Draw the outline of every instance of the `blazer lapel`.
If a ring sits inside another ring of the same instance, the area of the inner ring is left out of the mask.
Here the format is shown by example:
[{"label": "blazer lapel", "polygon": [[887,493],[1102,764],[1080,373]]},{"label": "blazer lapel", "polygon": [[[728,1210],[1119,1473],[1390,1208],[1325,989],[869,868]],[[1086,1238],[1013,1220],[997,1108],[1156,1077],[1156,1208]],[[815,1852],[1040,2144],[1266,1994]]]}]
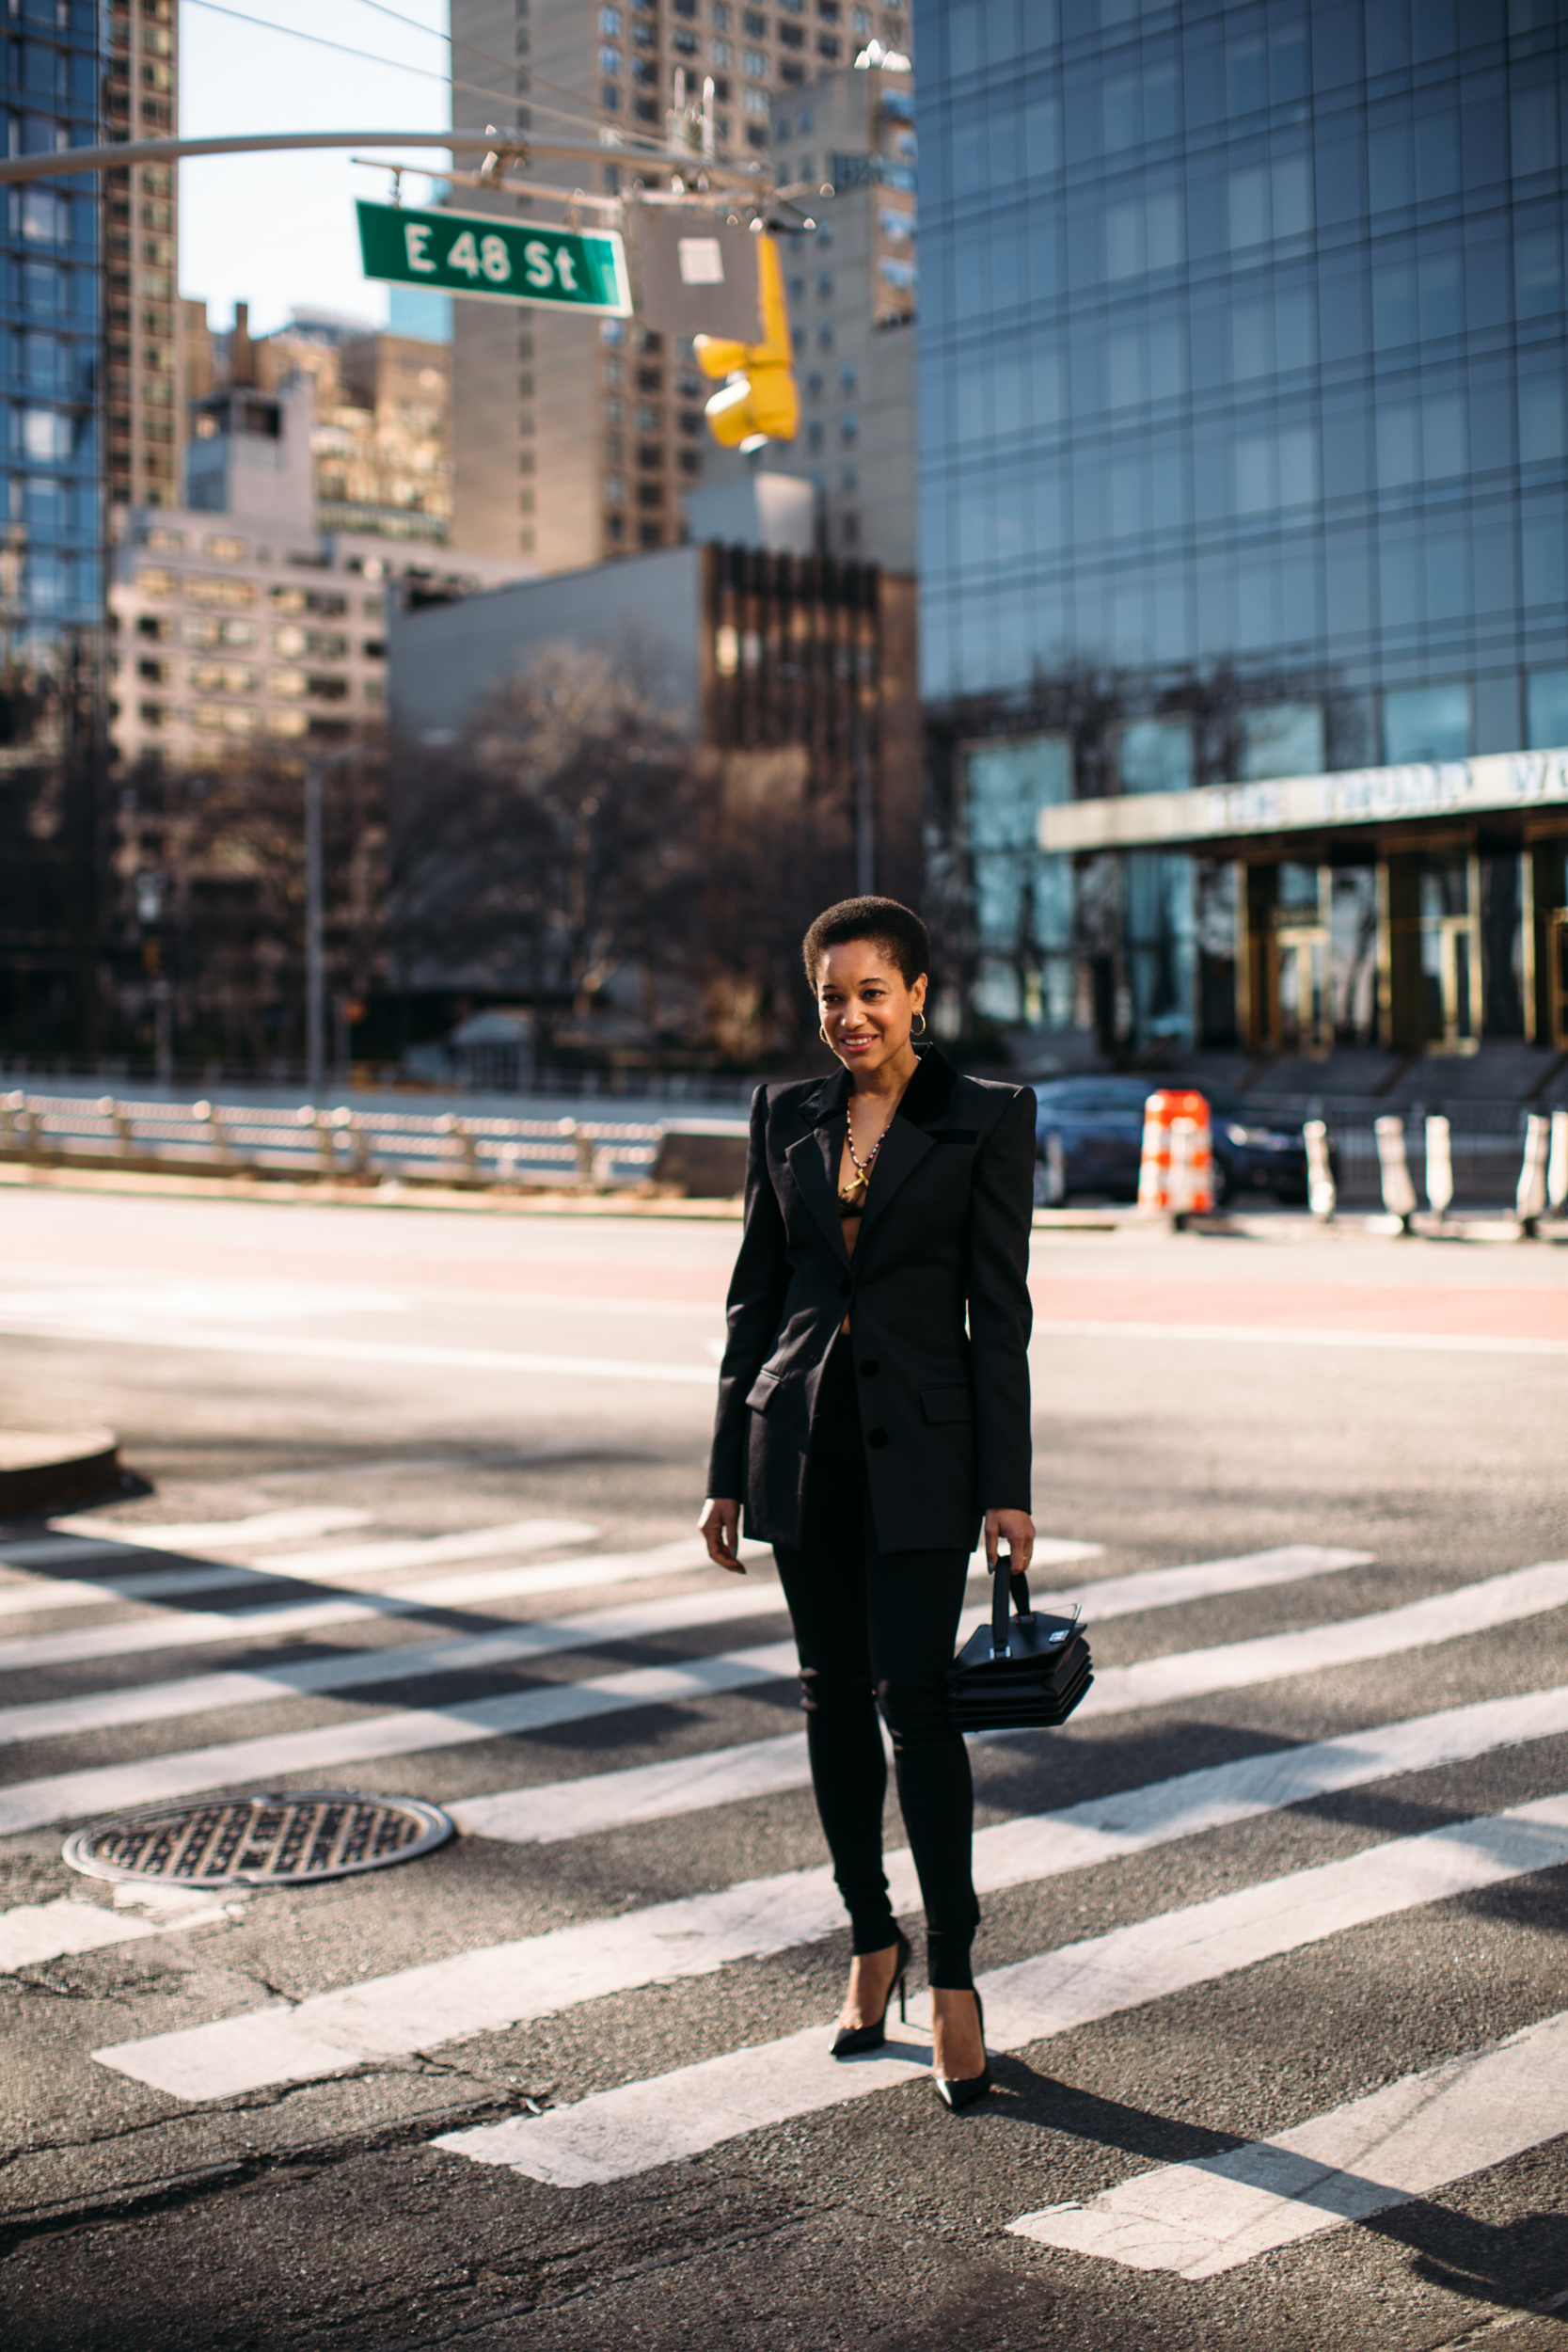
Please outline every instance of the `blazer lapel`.
[{"label": "blazer lapel", "polygon": [[829,1079],[802,1106],[803,1115],[813,1121],[810,1131],[786,1149],[785,1156],[802,1197],[825,1234],[835,1256],[847,1265],[848,1262],[837,1200],[837,1173],[843,1147],[845,1108],[848,1089],[847,1073]]},{"label": "blazer lapel", "polygon": [[856,1250],[863,1248],[867,1235],[883,1216],[894,1194],[932,1148],[923,1123],[942,1114],[958,1075],[935,1047],[928,1045],[880,1145],[863,1216]]}]

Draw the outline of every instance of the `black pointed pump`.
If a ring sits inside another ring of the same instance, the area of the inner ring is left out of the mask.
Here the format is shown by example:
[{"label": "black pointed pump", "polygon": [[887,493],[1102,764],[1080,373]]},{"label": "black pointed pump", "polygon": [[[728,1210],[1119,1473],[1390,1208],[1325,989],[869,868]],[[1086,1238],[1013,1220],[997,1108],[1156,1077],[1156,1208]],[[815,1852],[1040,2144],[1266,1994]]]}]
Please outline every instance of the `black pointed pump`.
[{"label": "black pointed pump", "polygon": [[897,1956],[895,1974],[881,2016],[872,2024],[856,2027],[839,2027],[830,2054],[838,2058],[858,2055],[882,2046],[885,2041],[887,2011],[895,1990],[898,1997],[900,2021],[906,2022],[906,1972],[912,1954],[911,1945],[901,1930],[896,1932]]}]

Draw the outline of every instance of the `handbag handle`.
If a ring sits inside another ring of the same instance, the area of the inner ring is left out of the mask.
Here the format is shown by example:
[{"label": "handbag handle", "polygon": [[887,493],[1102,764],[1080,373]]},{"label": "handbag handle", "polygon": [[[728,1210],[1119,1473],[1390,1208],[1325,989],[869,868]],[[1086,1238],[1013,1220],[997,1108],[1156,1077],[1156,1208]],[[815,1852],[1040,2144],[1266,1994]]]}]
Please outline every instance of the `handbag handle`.
[{"label": "handbag handle", "polygon": [[991,1654],[994,1659],[1010,1655],[1011,1620],[1008,1604],[1010,1598],[1019,1619],[1026,1619],[1032,1614],[1026,1573],[1012,1569],[1010,1556],[999,1552],[993,1578],[991,1626]]}]

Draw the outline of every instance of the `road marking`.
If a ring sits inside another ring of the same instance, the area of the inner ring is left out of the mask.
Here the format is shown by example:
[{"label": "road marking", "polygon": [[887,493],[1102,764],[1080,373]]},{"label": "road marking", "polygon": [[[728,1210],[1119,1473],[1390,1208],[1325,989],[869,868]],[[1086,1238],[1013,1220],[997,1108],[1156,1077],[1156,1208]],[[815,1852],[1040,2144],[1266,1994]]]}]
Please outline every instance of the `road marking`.
[{"label": "road marking", "polygon": [[359,1528],[373,1523],[371,1511],[345,1506],[301,1505],[274,1508],[238,1519],[168,1523],[119,1522],[96,1513],[56,1516],[50,1520],[51,1529],[63,1535],[104,1539],[134,1548],[178,1549],[192,1546],[242,1546],[299,1541]]},{"label": "road marking", "polygon": [[66,1897],[46,1903],[17,1906],[0,1915],[0,1972],[8,1973],[64,1956],[87,1952],[160,1932],[155,1925]]},{"label": "road marking", "polygon": [[[465,1832],[508,1842],[544,1843],[800,1787],[810,1780],[804,1736],[792,1735],[578,1779],[521,1788],[465,1801],[450,1809]],[[1373,1555],[1325,1547],[1299,1546],[1103,1580],[1072,1588],[1060,1597],[1079,1604],[1091,1626],[1117,1616],[1165,1607],[1196,1598],[1259,1588],[1370,1564]]]},{"label": "road marking", "polygon": [[527,1621],[515,1628],[442,1643],[353,1649],[258,1670],[191,1677],[0,1709],[0,1746],[276,1702],[313,1693],[472,1672],[564,1651],[647,1640],[713,1623],[725,1623],[786,1613],[782,1589],[770,1581],[579,1613],[565,1619]]},{"label": "road marking", "polygon": [[31,1317],[12,1303],[0,1311],[0,1332],[19,1336],[207,1352],[358,1363],[379,1368],[460,1369],[493,1373],[699,1386],[711,1391],[715,1374],[711,1362],[666,1363],[641,1359],[536,1353],[376,1340],[359,1340],[252,1331],[211,1331],[181,1327],[99,1327],[51,1313]]},{"label": "road marking", "polygon": [[[723,1585],[678,1597],[594,1610],[557,1622],[532,1620],[512,1629],[435,1645],[341,1651],[324,1658],[236,1673],[191,1677],[0,1708],[0,1746],[271,1702],[312,1692],[473,1671],[551,1652],[654,1638],[661,1634],[784,1612],[784,1602],[776,1583],[739,1585],[729,1580]],[[1133,1606],[1164,1607],[1197,1590],[1231,1590],[1301,1575],[1308,1558],[1329,1569],[1365,1561],[1369,1555],[1294,1549],[1290,1551],[1114,1580],[1083,1588],[1108,1604],[1100,1613],[1112,1615]]]},{"label": "road marking", "polygon": [[1568,1354],[1568,1339],[1513,1337],[1440,1332],[1400,1332],[1265,1326],[1049,1318],[1037,1313],[1032,1327],[1035,1343],[1045,1337],[1116,1340],[1236,1343],[1429,1353],[1484,1354],[1561,1357]]},{"label": "road marking", "polygon": [[[501,1945],[351,1985],[288,2009],[268,2008],[128,2044],[102,2057],[119,2070],[182,2099],[210,2099],[342,2069],[373,2056],[408,2055],[642,1985],[707,1974],[735,1960],[758,1958],[824,1938],[844,1927],[843,1908],[826,1867],[793,1871]],[[974,1840],[975,1884],[982,1893],[1046,1880],[1328,1794],[1568,1730],[1568,1687],[1443,1713],[1212,1769],[985,1829]],[[912,1911],[920,1899],[911,1857],[901,1849],[885,1859],[895,1908]]]},{"label": "road marking", "polygon": [[[1002,2053],[1051,2039],[1087,2023],[1205,1985],[1367,1924],[1568,1862],[1568,1795],[1559,1794],[1497,1814],[1454,1824],[1165,1914],[980,1977],[990,2050]],[[444,2135],[433,2144],[564,2187],[614,2181],[701,2153],[748,2132],[863,2097],[929,2065],[929,2045],[895,2026],[881,2051],[847,2063],[829,2057],[828,2027],[817,2024],[800,2033],[600,2093],[540,2116]]]},{"label": "road marking", "polygon": [[[185,1563],[170,1567],[59,1582],[35,1577],[23,1585],[0,1589],[0,1615],[31,1614],[119,1600],[176,1599],[182,1594],[270,1584],[281,1579],[313,1581],[320,1576],[338,1579],[483,1558],[509,1551],[536,1551],[555,1545],[589,1541],[600,1532],[593,1524],[577,1519],[543,1519],[515,1521],[441,1537],[388,1540],[381,1543],[287,1552],[243,1563]],[[0,1564],[22,1565],[14,1551],[0,1555]],[[79,1552],[57,1555],[68,1565]]]},{"label": "road marking", "polygon": [[[545,1729],[632,1708],[673,1703],[793,1677],[798,1667],[792,1641],[750,1649],[427,1709],[401,1709],[386,1715],[22,1782],[0,1790],[0,1835],[155,1800],[392,1756],[407,1756],[474,1740]],[[1302,1632],[1154,1660],[1147,1687],[1125,1680],[1119,1708],[1132,1709],[1311,1672],[1323,1664],[1388,1656],[1550,1611],[1568,1602],[1568,1561],[1522,1569],[1426,1601]],[[987,1620],[987,1610],[966,1612],[959,1631]],[[1111,1669],[1107,1674],[1135,1678],[1142,1668]],[[1091,1690],[1078,1715],[1086,1715],[1097,1693]]]},{"label": "road marking", "polygon": [[0,1836],[166,1798],[277,1780],[292,1772],[314,1772],[388,1756],[404,1756],[522,1732],[537,1732],[629,1708],[679,1704],[789,1677],[797,1670],[793,1642],[778,1642],[750,1649],[590,1679],[535,1686],[526,1691],[433,1709],[400,1709],[385,1715],[65,1773],[0,1788]]},{"label": "road marking", "polygon": [[1561,2012],[1481,2049],[1402,2079],[1271,2137],[1214,2157],[1139,2174],[1084,2206],[1064,2205],[1023,2216],[1009,2230],[1041,2244],[1104,2258],[1136,2270],[1169,2270],[1194,2280],[1212,2277],[1270,2251],[1390,2208],[1494,2167],[1568,2130],[1568,2012]]},{"label": "road marking", "polygon": [[[0,1672],[21,1672],[40,1666],[240,1640],[279,1640],[363,1617],[452,1613],[475,1603],[694,1572],[710,1567],[704,1547],[689,1537],[642,1552],[589,1555],[539,1566],[515,1566],[423,1581],[383,1593],[302,1603],[284,1600],[236,1612],[190,1612],[175,1616],[121,1620],[79,1630],[21,1637],[0,1644]],[[766,1553],[769,1548],[743,1540],[740,1549],[743,1560]]]}]

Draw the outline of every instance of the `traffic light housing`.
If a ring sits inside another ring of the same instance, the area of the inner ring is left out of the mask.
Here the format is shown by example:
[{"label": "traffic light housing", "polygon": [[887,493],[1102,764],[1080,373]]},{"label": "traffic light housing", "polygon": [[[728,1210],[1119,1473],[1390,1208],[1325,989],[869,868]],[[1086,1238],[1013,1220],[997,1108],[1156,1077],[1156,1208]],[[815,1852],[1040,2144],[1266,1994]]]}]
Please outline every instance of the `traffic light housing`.
[{"label": "traffic light housing", "polygon": [[764,230],[756,238],[763,342],[754,345],[699,334],[694,338],[695,358],[705,374],[727,381],[706,403],[705,412],[713,437],[723,447],[747,449],[769,439],[793,440],[800,424],[800,394],[793,372],[793,358],[781,263],[776,239]]}]

